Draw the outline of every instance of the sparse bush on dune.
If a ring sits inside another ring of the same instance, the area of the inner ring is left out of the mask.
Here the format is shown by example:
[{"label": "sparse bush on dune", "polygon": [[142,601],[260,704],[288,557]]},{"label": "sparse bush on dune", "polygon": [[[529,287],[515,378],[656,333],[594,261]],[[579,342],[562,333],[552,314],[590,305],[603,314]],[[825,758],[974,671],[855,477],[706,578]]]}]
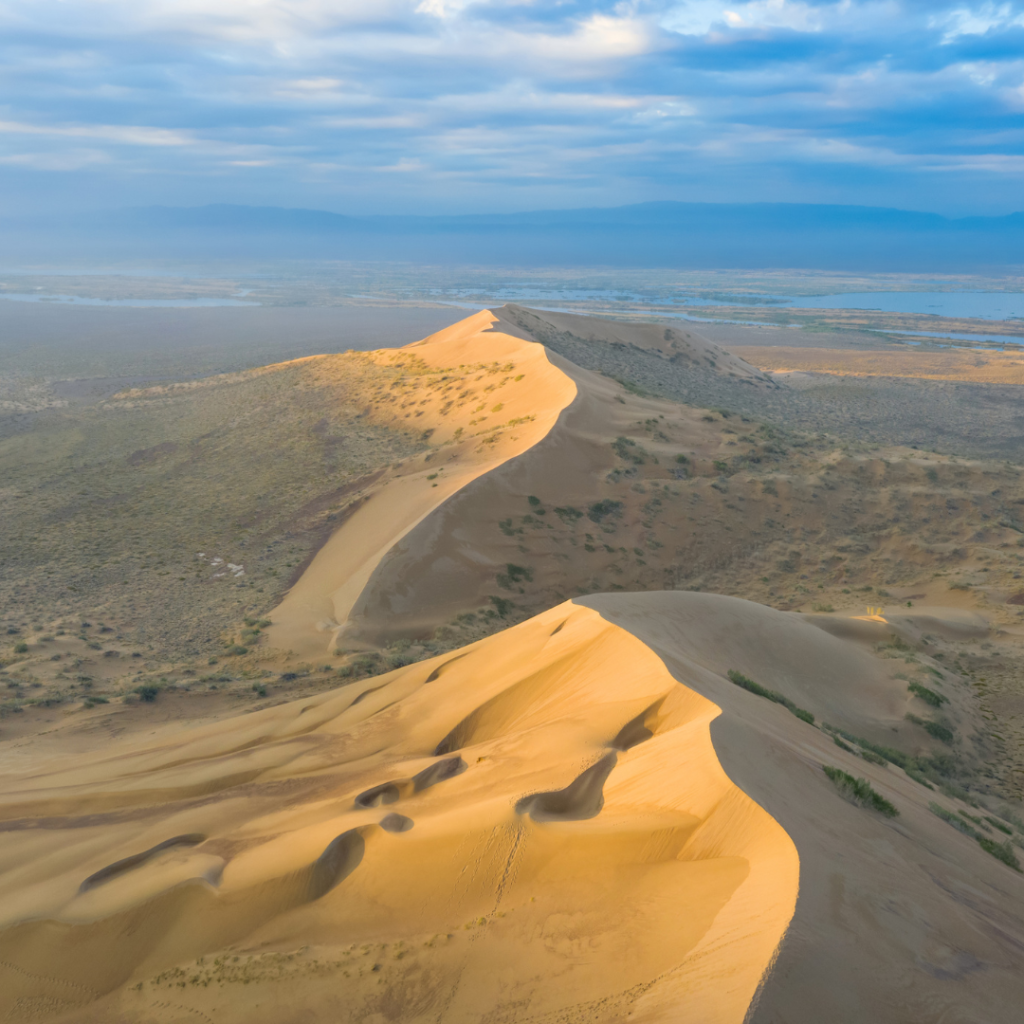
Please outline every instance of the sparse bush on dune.
[{"label": "sparse bush on dune", "polygon": [[558,517],[567,525],[571,525],[584,516],[583,512],[571,506],[557,507],[553,510]]},{"label": "sparse bush on dune", "polygon": [[920,699],[932,706],[937,708],[948,702],[948,698],[916,682],[911,682],[908,688],[910,692]]},{"label": "sparse bush on dune", "polygon": [[594,503],[588,508],[588,518],[592,521],[600,525],[607,519],[616,519],[621,518],[624,505],[622,502],[610,499],[604,499]]},{"label": "sparse bush on dune", "polygon": [[824,772],[846,798],[857,804],[877,811],[887,817],[896,817],[899,813],[898,809],[874,789],[866,779],[855,777],[833,766],[822,765]]},{"label": "sparse bush on dune", "polygon": [[528,582],[532,582],[533,578],[533,574],[531,569],[511,563],[506,563],[506,572],[497,574],[497,584],[504,589],[510,589],[522,581]]},{"label": "sparse bush on dune", "polygon": [[[928,807],[936,815],[958,830],[974,839],[986,852],[1000,860],[1017,872],[1021,872],[1021,865],[1010,840],[1001,842],[985,836],[964,819],[968,817],[974,821],[980,823],[979,819],[961,812],[962,817],[932,801]],[[994,822],[1004,832],[1008,831],[1004,826]]]},{"label": "sparse bush on dune", "polygon": [[906,719],[920,726],[934,738],[949,745],[953,743],[955,736],[953,729],[943,722],[923,719],[911,713],[907,713]]},{"label": "sparse bush on dune", "polygon": [[813,714],[801,708],[782,694],[764,687],[738,671],[730,670],[727,677],[735,684],[750,692],[786,707],[790,712],[803,721],[813,725],[815,720]]}]

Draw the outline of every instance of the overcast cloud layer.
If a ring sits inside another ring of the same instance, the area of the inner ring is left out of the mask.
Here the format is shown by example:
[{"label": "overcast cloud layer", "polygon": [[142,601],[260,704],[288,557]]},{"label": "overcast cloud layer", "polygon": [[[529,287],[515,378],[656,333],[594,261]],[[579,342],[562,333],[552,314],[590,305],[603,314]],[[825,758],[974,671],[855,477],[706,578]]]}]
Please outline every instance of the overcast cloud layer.
[{"label": "overcast cloud layer", "polygon": [[327,208],[342,212],[472,212],[620,204],[654,199],[865,203],[950,213],[1002,213],[1024,207],[1024,0],[978,4],[915,0],[623,2],[496,0],[0,0],[0,212],[158,203],[234,202]]}]

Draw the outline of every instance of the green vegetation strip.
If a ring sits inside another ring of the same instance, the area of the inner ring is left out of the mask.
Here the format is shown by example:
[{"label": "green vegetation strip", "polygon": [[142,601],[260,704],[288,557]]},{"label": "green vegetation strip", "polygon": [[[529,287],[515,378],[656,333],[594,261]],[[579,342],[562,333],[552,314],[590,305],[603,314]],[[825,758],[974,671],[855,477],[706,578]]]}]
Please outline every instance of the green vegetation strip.
[{"label": "green vegetation strip", "polygon": [[873,789],[866,779],[855,777],[835,767],[823,765],[823,771],[845,797],[860,805],[877,811],[887,817],[896,817],[899,813],[898,809],[890,802]]},{"label": "green vegetation strip", "polygon": [[922,685],[915,682],[911,682],[908,688],[910,692],[933,707],[938,708],[949,700],[945,696]]},{"label": "green vegetation strip", "polygon": [[[1021,872],[1021,866],[1009,839],[1001,843],[984,835],[976,829],[964,818],[969,817],[974,821],[981,824],[980,819],[966,814],[962,817],[932,801],[929,805],[931,811],[961,832],[976,840],[984,850],[1016,871]],[[1005,827],[994,822],[1003,832],[1007,831]]]},{"label": "green vegetation strip", "polygon": [[728,677],[733,683],[753,693],[786,707],[792,714],[804,721],[813,725],[815,720],[813,714],[797,706],[790,700],[778,692],[769,689],[761,685],[736,670],[729,670]]}]

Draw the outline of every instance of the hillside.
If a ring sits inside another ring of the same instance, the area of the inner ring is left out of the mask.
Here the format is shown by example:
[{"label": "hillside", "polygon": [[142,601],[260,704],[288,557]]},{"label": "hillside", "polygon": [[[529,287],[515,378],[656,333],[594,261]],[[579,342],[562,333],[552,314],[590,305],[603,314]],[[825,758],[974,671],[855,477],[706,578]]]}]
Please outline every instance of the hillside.
[{"label": "hillside", "polygon": [[[1019,875],[929,809],[933,805],[996,846],[1004,834],[897,767],[867,763],[819,725],[907,748],[904,688],[862,641],[834,637],[799,616],[712,594],[604,595],[566,604],[462,650],[331,692],[224,721],[5,772],[0,811],[6,824],[0,1003],[8,1019],[181,1021],[196,1016],[223,1021],[316,1019],[590,1021],[695,1019],[739,1023],[761,989],[754,1020],[821,1019],[897,1022],[926,1018],[941,978],[943,1007],[963,1019],[1010,1020],[1020,985],[1012,943],[1024,942],[1024,886]],[[824,764],[867,779],[896,817],[847,801],[821,770]],[[726,680],[727,671],[755,674],[811,722]]]},{"label": "hillside", "polygon": [[[419,1021],[751,1021],[1014,1020],[1024,935],[1024,724],[1021,470],[1013,464],[858,442],[729,409],[687,405],[569,361],[560,349],[591,346],[633,367],[668,366],[695,387],[722,386],[785,403],[796,390],[694,333],[508,307],[480,313],[402,349],[317,357],[197,382],[123,390],[53,432],[63,449],[29,431],[7,455],[26,481],[5,500],[28,503],[16,535],[27,570],[6,584],[31,598],[34,621],[10,613],[0,673],[7,694],[0,733],[0,1015],[13,1021]],[[84,600],[58,583],[45,544],[93,585]],[[196,529],[246,548],[250,560],[191,551]],[[105,458],[83,465],[71,440],[83,429]],[[146,539],[142,565],[100,555]],[[196,561],[190,575],[167,572],[177,549]]]}]

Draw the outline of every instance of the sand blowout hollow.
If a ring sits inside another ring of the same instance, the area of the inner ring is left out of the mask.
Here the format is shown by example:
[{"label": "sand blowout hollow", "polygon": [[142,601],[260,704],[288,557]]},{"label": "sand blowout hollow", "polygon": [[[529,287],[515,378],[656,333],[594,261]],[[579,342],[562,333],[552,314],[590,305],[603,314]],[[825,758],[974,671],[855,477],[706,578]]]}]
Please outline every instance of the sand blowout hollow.
[{"label": "sand blowout hollow", "polygon": [[731,782],[718,762],[708,729],[719,708],[673,678],[650,648],[591,609],[568,603],[469,648],[329,693],[150,742],[131,743],[5,780],[0,1009],[5,1019],[144,1020],[602,1021],[678,1019],[740,1022],[793,912],[800,868],[793,844],[779,825]]}]

